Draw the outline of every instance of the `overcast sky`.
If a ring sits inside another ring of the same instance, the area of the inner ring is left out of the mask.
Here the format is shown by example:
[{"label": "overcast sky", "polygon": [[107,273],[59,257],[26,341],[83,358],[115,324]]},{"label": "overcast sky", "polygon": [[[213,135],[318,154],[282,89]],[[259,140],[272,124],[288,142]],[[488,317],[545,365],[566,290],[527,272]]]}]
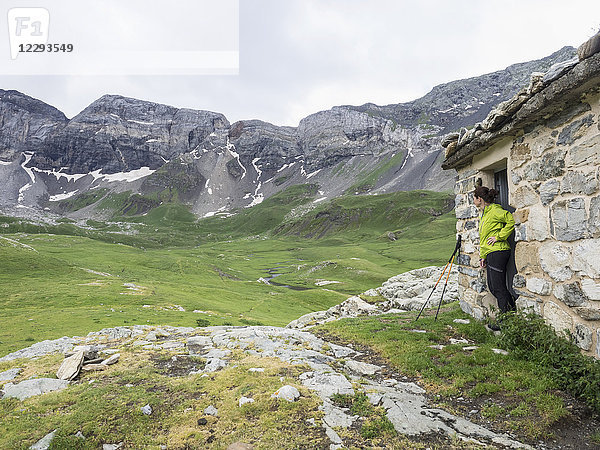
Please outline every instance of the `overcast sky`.
[{"label": "overcast sky", "polygon": [[[577,47],[600,29],[600,0],[505,0],[499,1],[451,0],[239,0],[239,25],[209,44],[215,48],[222,42],[234,40],[239,30],[239,75],[88,76],[26,76],[0,75],[0,88],[18,90],[53,105],[71,118],[104,93],[117,94],[176,106],[221,112],[231,121],[256,118],[280,125],[296,126],[301,118],[336,105],[372,103],[385,104],[405,102],[421,97],[438,84],[500,70],[511,64],[544,57],[566,45]],[[146,0],[146,20],[156,20],[155,29],[164,29],[161,8],[172,8],[179,0]],[[115,3],[106,28],[131,26],[126,18],[132,15],[131,4],[124,0]],[[187,32],[169,33],[185,50],[197,44],[199,31],[186,26]],[[192,8],[178,12],[189,20],[202,14]],[[19,0],[4,2],[3,8],[22,6]]]}]

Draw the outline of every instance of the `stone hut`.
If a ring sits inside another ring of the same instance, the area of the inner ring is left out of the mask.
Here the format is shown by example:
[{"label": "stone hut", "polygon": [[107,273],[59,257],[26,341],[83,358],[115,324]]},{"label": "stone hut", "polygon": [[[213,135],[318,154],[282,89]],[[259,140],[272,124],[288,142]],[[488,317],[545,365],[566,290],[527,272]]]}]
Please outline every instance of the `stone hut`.
[{"label": "stone hut", "polygon": [[529,85],[491,111],[485,120],[471,129],[449,134],[441,141],[447,152],[442,168],[457,170],[458,178],[455,186],[456,200],[457,233],[463,237],[462,253],[458,265],[461,305],[463,310],[480,320],[493,313],[494,298],[487,289],[484,270],[479,270],[478,211],[474,205],[472,193],[477,183],[500,190],[500,204],[513,212],[516,221],[514,255],[516,274],[511,275],[513,292],[518,296],[517,304],[520,309],[529,309],[542,316],[559,332],[567,330],[572,333],[578,346],[586,353],[600,359],[600,32],[578,49],[576,58],[553,66],[547,73],[533,73]]}]

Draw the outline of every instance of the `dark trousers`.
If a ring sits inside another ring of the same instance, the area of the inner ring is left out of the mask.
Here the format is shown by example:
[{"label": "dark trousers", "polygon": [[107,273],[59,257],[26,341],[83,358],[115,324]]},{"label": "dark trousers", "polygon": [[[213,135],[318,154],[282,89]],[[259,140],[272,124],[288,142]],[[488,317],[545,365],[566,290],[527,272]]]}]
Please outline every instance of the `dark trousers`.
[{"label": "dark trousers", "polygon": [[499,309],[503,313],[515,309],[515,301],[507,288],[506,279],[506,270],[510,255],[510,250],[503,250],[489,253],[486,258],[487,264],[487,281],[490,292],[496,297]]}]

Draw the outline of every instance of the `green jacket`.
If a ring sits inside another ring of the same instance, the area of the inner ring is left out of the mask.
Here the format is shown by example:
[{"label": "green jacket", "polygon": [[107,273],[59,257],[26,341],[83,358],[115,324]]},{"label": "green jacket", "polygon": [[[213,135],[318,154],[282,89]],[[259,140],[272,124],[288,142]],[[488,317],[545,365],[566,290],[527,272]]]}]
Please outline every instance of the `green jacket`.
[{"label": "green jacket", "polygon": [[[507,250],[511,248],[507,240],[513,231],[515,223],[514,219],[511,213],[505,210],[498,204],[493,203],[485,207],[480,219],[479,225],[480,247],[480,258],[485,259],[488,254],[494,251]],[[494,236],[498,239],[493,245],[487,245],[488,238]]]}]

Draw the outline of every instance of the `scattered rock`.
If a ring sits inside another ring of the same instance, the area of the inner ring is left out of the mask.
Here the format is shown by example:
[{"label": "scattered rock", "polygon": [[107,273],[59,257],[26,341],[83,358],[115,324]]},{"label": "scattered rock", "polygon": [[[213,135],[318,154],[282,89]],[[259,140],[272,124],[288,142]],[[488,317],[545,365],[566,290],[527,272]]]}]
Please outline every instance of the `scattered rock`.
[{"label": "scattered rock", "polygon": [[118,450],[122,447],[123,443],[121,442],[122,443],[114,444],[103,444],[103,446],[102,450]]},{"label": "scattered rock", "polygon": [[323,286],[333,284],[339,284],[342,282],[338,281],[332,281],[324,280],[320,280],[314,283],[317,286]]},{"label": "scattered rock", "polygon": [[78,431],[75,435],[75,437],[85,440],[86,438],[81,431]]},{"label": "scattered rock", "polygon": [[324,427],[327,435],[334,445],[341,445],[343,442],[341,438],[330,426],[326,425]]},{"label": "scattered rock", "polygon": [[510,354],[509,353],[508,351],[501,349],[492,348],[492,351],[497,354],[506,355]]},{"label": "scattered rock", "polygon": [[[381,296],[388,300],[378,306],[382,311],[386,311],[392,308],[396,308],[404,310],[420,310],[426,302],[430,306],[437,306],[442,299],[444,303],[455,301],[459,299],[458,288],[458,271],[452,270],[449,277],[443,299],[440,298],[443,290],[440,285],[434,290],[435,286],[443,272],[443,267],[432,266],[418,269],[394,276],[383,283],[377,290]],[[447,272],[443,275],[445,281]]]},{"label": "scattered rock", "polygon": [[432,348],[438,350],[443,350],[445,347],[445,345],[439,344],[435,345],[430,345],[429,348]]},{"label": "scattered rock", "polygon": [[345,366],[352,372],[356,373],[360,375],[374,375],[376,372],[381,370],[380,366],[375,365],[354,360],[349,360],[345,362]]},{"label": "scattered rock", "polygon": [[297,388],[289,385],[286,385],[277,390],[275,393],[270,396],[273,398],[277,398],[286,400],[290,402],[293,402],[300,397],[300,393]]},{"label": "scattered rock", "polygon": [[41,378],[37,379],[34,379],[23,381],[17,384],[7,383],[3,389],[5,397],[11,397],[23,400],[30,397],[64,389],[69,385],[69,381],[47,378]]},{"label": "scattered rock", "polygon": [[106,365],[112,365],[118,362],[120,358],[120,353],[115,353],[117,354],[114,354],[107,359],[102,362],[101,364]]},{"label": "scattered rock", "polygon": [[231,444],[227,447],[227,450],[253,450],[254,446],[250,444],[239,442]]},{"label": "scattered rock", "polygon": [[240,407],[245,404],[250,403],[256,402],[255,401],[254,399],[243,396],[239,399],[239,403],[238,401]]},{"label": "scattered rock", "polygon": [[98,358],[90,360],[85,360],[84,358],[83,365],[94,364],[98,364],[103,362],[105,360],[102,358]]},{"label": "scattered rock", "polygon": [[462,347],[463,351],[473,351],[479,348],[478,346],[469,346],[465,347]]},{"label": "scattered rock", "polygon": [[[101,330],[74,341],[91,343],[109,340],[120,341],[114,343],[110,352],[116,353],[123,344],[136,345],[141,342],[145,348],[158,348],[164,345],[175,348],[187,347],[188,354],[173,356],[170,361],[177,362],[180,358],[196,355],[207,360],[206,367],[200,373],[207,378],[211,372],[227,366],[227,357],[233,351],[244,351],[251,355],[276,358],[291,364],[304,364],[312,368],[299,376],[299,380],[306,387],[316,392],[323,402],[320,408],[324,413],[322,424],[332,443],[330,448],[338,448],[345,443],[332,427],[349,427],[354,425],[358,418],[332,403],[330,397],[333,393],[355,395],[354,387],[348,380],[355,376],[371,376],[380,371],[381,367],[356,360],[361,354],[352,348],[327,342],[308,332],[295,329],[264,326],[239,327],[217,326],[198,328],[165,327],[158,329],[154,327],[136,326]],[[437,433],[460,436],[466,439],[484,441],[490,445],[501,442],[515,448],[521,445],[504,436],[493,433],[466,420],[429,406],[423,389],[416,384],[389,379],[382,380],[366,378],[357,389],[367,393],[370,403],[384,408],[387,416],[398,432],[411,435]],[[395,301],[386,301],[374,306],[357,297],[352,297],[341,304],[328,310],[315,313],[302,326],[356,314],[372,314],[397,310]],[[301,396],[297,388],[286,384],[271,396],[292,402]],[[206,416],[218,416],[218,410],[212,405],[203,410]],[[105,368],[111,360],[118,361],[119,355],[115,353],[112,357],[97,365]],[[256,400],[243,396],[238,401],[239,407]],[[144,415],[152,415],[152,409],[149,404],[140,409]],[[452,339],[451,344],[470,344],[465,339]],[[261,373],[266,369],[254,366],[249,372]],[[199,426],[207,425],[210,419],[202,418],[198,421]],[[104,444],[107,450],[123,444]],[[380,290],[373,290],[369,294],[380,295]],[[414,329],[415,333],[426,333],[426,330]],[[431,348],[443,349],[444,345],[439,344]],[[463,347],[467,352],[478,347]],[[339,358],[347,359],[340,367]],[[458,319],[455,323],[469,323]],[[232,445],[249,445],[241,442]],[[283,385],[286,377],[280,377]],[[313,420],[311,424],[319,424]]]},{"label": "scattered rock", "polygon": [[202,372],[207,373],[215,372],[227,366],[227,362],[221,359],[217,358],[209,358],[206,365]]},{"label": "scattered rock", "polygon": [[216,408],[212,405],[211,405],[204,409],[204,414],[217,417],[218,415],[218,409]]},{"label": "scattered rock", "polygon": [[28,448],[31,450],[47,450],[50,446],[53,439],[57,431],[58,430],[55,430],[45,436],[37,442]]},{"label": "scattered rock", "polygon": [[62,380],[71,380],[75,378],[79,373],[81,369],[84,357],[84,351],[77,351],[76,353],[69,357],[64,360],[57,372],[57,377]]},{"label": "scattered rock", "polygon": [[467,344],[469,343],[468,340],[464,339],[460,339],[450,338],[449,342],[450,342],[451,345],[463,344]]},{"label": "scattered rock", "polygon": [[470,322],[470,320],[468,319],[454,319],[453,321],[454,323],[465,324],[469,324]]},{"label": "scattered rock", "polygon": [[20,368],[13,368],[0,373],[0,381],[10,381],[14,379],[18,376],[22,369]]}]

